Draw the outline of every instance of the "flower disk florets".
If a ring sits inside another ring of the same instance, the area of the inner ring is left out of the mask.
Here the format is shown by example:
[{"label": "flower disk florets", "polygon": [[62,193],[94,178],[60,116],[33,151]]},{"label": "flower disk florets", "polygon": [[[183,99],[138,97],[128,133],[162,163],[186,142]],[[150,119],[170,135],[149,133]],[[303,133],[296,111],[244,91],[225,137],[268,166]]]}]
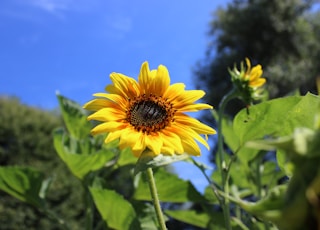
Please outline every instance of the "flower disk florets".
[{"label": "flower disk florets", "polygon": [[149,134],[159,131],[169,125],[169,124],[173,119],[175,110],[173,109],[173,105],[166,99],[162,98],[162,96],[157,96],[152,94],[148,95],[144,94],[142,96],[136,97],[132,100],[130,100],[129,110],[127,110],[127,121],[137,130]]}]

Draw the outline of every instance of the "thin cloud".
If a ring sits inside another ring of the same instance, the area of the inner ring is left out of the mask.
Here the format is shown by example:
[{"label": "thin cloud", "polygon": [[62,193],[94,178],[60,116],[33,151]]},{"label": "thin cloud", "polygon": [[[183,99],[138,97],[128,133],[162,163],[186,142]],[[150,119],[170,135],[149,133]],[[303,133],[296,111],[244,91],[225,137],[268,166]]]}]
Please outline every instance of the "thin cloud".
[{"label": "thin cloud", "polygon": [[109,21],[110,26],[114,29],[118,31],[120,31],[124,33],[129,32],[132,28],[132,22],[131,18],[127,17],[120,17],[118,16],[117,18],[112,20],[113,21]]},{"label": "thin cloud", "polygon": [[47,11],[51,13],[56,13],[62,11],[68,10],[72,5],[72,1],[68,0],[27,0],[29,1],[25,1],[25,3],[43,10]]}]

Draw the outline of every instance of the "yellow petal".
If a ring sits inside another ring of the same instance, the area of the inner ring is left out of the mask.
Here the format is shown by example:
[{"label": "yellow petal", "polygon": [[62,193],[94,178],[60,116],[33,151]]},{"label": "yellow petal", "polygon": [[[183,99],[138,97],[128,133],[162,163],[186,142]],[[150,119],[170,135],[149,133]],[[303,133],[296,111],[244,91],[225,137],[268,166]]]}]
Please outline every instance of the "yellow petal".
[{"label": "yellow petal", "polygon": [[194,130],[198,133],[201,134],[216,134],[216,130],[202,123],[196,119],[191,117],[184,114],[178,114],[180,115],[176,115],[176,122],[181,124]]},{"label": "yellow petal", "polygon": [[83,108],[91,111],[95,111],[99,110],[103,108],[115,106],[117,106],[118,105],[113,102],[109,100],[103,99],[94,99],[90,101],[83,106]]},{"label": "yellow petal", "polygon": [[190,137],[195,139],[202,144],[208,149],[209,149],[209,146],[205,139],[204,139],[196,132],[192,129],[182,124],[180,124],[177,122],[175,122],[174,126],[175,126],[177,131],[175,132],[179,135],[184,135],[184,138],[181,138],[181,140],[185,139],[190,138]]},{"label": "yellow petal", "polygon": [[124,110],[127,108],[129,102],[128,102],[127,98],[124,98],[124,97],[117,94],[100,93],[96,93],[92,96],[105,98],[112,101],[116,104],[121,106]]},{"label": "yellow petal", "polygon": [[180,107],[175,106],[176,109],[180,112],[193,112],[206,109],[213,109],[213,107],[211,105],[199,103],[200,104],[191,104],[183,105]]},{"label": "yellow petal", "polygon": [[166,91],[170,84],[170,80],[169,73],[166,67],[162,65],[159,65],[157,71],[156,79],[154,81],[155,89],[160,97],[160,95],[162,96],[165,91]]},{"label": "yellow petal", "polygon": [[[140,132],[138,132],[131,127],[126,128],[128,129],[123,130],[122,134],[121,135],[120,142],[119,144],[121,148],[128,147],[132,148],[137,142],[140,142],[141,135]],[[135,150],[137,150],[136,148]]]},{"label": "yellow petal", "polygon": [[245,75],[249,75],[251,71],[251,64],[249,58],[245,58],[245,59],[247,66],[247,70]]},{"label": "yellow petal", "polygon": [[185,152],[192,155],[196,156],[200,156],[201,155],[201,151],[199,147],[196,142],[192,139],[183,139],[182,142]]},{"label": "yellow petal", "polygon": [[254,67],[253,68],[250,74],[250,81],[253,81],[260,77],[263,73],[263,71],[261,65],[258,65]]},{"label": "yellow petal", "polygon": [[171,85],[170,85],[164,93],[163,96],[163,98],[167,98],[170,101],[172,101],[177,97],[183,92],[184,92],[185,86],[183,83],[176,83]]},{"label": "yellow petal", "polygon": [[160,96],[161,94],[159,93],[160,89],[160,86],[158,82],[156,76],[157,78],[157,70],[151,70],[149,73],[148,80],[148,84],[143,87],[145,88],[141,88],[141,92],[142,91],[146,94],[151,94]]},{"label": "yellow petal", "polygon": [[138,79],[141,94],[148,93],[147,89],[151,88],[150,87],[150,79],[151,75],[148,62],[144,62],[141,67]]},{"label": "yellow petal", "polygon": [[178,108],[187,105],[192,104],[196,101],[201,98],[205,95],[205,92],[201,90],[188,90],[183,92],[176,98],[171,102],[175,105],[173,106]]},{"label": "yellow petal", "polygon": [[96,126],[91,130],[91,134],[94,135],[103,133],[107,133],[115,131],[120,129],[124,129],[127,125],[127,124],[120,122],[110,121],[112,122],[107,122],[100,124]]},{"label": "yellow petal", "polygon": [[115,88],[112,89],[119,91],[116,93],[126,98],[131,98],[138,95],[139,90],[138,87],[137,82],[132,78],[126,76],[120,73],[116,73],[114,72],[110,74],[110,79],[111,79],[113,83]]},{"label": "yellow petal", "polygon": [[109,133],[108,134],[105,140],[105,143],[108,143],[117,139],[120,137],[123,131],[124,130],[116,130],[116,131]]},{"label": "yellow petal", "polygon": [[171,132],[166,130],[167,129],[163,129],[160,133],[160,135],[163,140],[163,145],[170,148],[174,150],[174,152],[179,153],[183,153],[184,151],[183,146],[182,146],[180,137],[174,133]]},{"label": "yellow petal", "polygon": [[179,153],[175,152],[173,148],[164,146],[161,148],[161,153],[167,155],[181,154],[183,153]]},{"label": "yellow petal", "polygon": [[144,150],[145,150],[146,146],[143,133],[139,132],[137,134],[138,138],[136,142],[133,146],[133,148],[132,146],[133,151],[140,151],[141,154]]},{"label": "yellow petal", "polygon": [[148,147],[155,155],[159,155],[161,152],[161,148],[163,144],[163,141],[159,135],[150,135],[144,134],[145,141],[146,147]]},{"label": "yellow petal", "polygon": [[254,81],[250,82],[250,86],[255,88],[258,87],[263,86],[261,85],[265,84],[266,80],[265,78],[260,78]]},{"label": "yellow petal", "polygon": [[126,118],[126,114],[124,111],[113,108],[103,108],[92,114],[86,119],[90,120],[107,121],[116,121],[125,120]]}]

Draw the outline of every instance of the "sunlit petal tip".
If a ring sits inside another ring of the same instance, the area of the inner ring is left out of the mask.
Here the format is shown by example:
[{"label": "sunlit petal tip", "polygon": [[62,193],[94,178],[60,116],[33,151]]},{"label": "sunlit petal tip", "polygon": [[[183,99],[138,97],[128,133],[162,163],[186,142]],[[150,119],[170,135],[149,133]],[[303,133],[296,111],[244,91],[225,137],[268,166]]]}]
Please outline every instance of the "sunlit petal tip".
[{"label": "sunlit petal tip", "polygon": [[[90,105],[92,102],[92,100],[88,102],[82,106],[83,109],[87,109]],[[89,110],[89,109],[88,108],[88,110]]]},{"label": "sunlit petal tip", "polygon": [[141,66],[139,76],[138,75],[138,80],[141,90],[143,91],[148,89],[148,86],[150,82],[149,81],[150,76],[151,78],[151,73],[149,67],[149,65],[147,61],[145,61]]},{"label": "sunlit petal tip", "polygon": [[105,91],[111,93],[115,92],[114,91],[114,85],[110,85],[112,84],[108,85],[105,87]]},{"label": "sunlit petal tip", "polygon": [[140,72],[145,75],[148,75],[150,73],[149,64],[146,60],[141,66],[141,68]]},{"label": "sunlit petal tip", "polygon": [[168,70],[164,65],[159,65],[157,71],[157,75],[160,85],[160,87],[164,90],[165,90],[169,87],[170,83],[170,78]]}]

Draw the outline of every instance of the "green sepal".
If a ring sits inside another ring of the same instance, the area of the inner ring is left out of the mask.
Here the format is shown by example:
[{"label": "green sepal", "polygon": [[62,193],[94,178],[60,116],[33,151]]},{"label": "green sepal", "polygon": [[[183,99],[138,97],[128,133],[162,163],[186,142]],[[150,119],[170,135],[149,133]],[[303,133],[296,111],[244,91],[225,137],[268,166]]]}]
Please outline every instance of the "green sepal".
[{"label": "green sepal", "polygon": [[177,155],[177,154],[172,155],[168,155],[160,154],[155,156],[150,150],[147,150],[142,153],[137,162],[135,167],[134,172],[135,175],[140,172],[145,171],[148,167],[155,168],[173,163],[174,162],[185,160],[191,156],[187,154],[181,154]]}]

